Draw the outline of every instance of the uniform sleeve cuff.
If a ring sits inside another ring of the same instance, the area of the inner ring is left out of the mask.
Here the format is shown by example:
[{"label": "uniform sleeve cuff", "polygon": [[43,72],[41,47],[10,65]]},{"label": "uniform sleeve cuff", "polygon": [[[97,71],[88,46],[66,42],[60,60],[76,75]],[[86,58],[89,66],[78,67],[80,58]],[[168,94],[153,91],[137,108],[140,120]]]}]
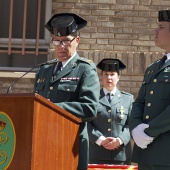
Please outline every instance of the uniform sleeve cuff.
[{"label": "uniform sleeve cuff", "polygon": [[117,137],[118,140],[121,146],[123,143],[123,141],[119,138]]},{"label": "uniform sleeve cuff", "polygon": [[100,146],[101,146],[102,141],[106,139],[104,136],[100,136],[96,141],[95,143]]}]

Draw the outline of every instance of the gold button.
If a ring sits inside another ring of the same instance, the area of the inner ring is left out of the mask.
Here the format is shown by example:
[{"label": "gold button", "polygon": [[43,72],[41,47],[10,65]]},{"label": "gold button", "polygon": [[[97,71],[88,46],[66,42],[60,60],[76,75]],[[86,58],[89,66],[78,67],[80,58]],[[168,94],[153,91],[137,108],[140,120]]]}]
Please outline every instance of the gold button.
[{"label": "gold button", "polygon": [[111,110],[108,110],[108,113],[111,113]]},{"label": "gold button", "polygon": [[149,119],[149,115],[146,115],[145,118],[148,119]]},{"label": "gold button", "polygon": [[150,90],[150,94],[153,94],[155,92],[151,91]]},{"label": "gold button", "polygon": [[67,91],[70,91],[70,89],[67,89]]},{"label": "gold button", "polygon": [[108,130],[109,131],[111,131],[110,127]]},{"label": "gold button", "polygon": [[151,105],[151,103],[148,103],[147,106],[150,107]]},{"label": "gold button", "polygon": [[53,90],[53,87],[51,85],[50,90]]},{"label": "gold button", "polygon": [[157,79],[154,79],[153,82],[157,82]]},{"label": "gold button", "polygon": [[108,122],[111,122],[111,119],[108,119]]}]

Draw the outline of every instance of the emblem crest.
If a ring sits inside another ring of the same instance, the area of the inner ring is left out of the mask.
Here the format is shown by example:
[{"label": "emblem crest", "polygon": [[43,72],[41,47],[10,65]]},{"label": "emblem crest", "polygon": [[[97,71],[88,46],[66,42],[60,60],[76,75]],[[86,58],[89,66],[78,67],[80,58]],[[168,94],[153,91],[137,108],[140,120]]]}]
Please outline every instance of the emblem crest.
[{"label": "emblem crest", "polygon": [[0,112],[0,169],[7,169],[12,161],[15,151],[16,140],[16,136],[14,126],[12,121],[9,116],[5,113],[4,112]]},{"label": "emblem crest", "polygon": [[125,110],[124,110],[123,106],[120,107],[120,111],[119,118],[121,119],[125,118],[124,117]]}]

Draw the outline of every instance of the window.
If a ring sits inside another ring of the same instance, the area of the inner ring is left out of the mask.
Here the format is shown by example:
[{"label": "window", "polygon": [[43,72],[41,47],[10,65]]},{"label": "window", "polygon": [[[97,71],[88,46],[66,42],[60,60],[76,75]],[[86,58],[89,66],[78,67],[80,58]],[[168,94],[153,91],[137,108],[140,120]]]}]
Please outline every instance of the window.
[{"label": "window", "polygon": [[0,0],[0,26],[1,24],[0,33],[0,70],[16,70],[14,71],[26,70],[42,62],[47,61],[49,45],[50,43],[50,35],[48,31],[44,27],[45,24],[51,16],[51,12],[52,4],[51,0]]}]

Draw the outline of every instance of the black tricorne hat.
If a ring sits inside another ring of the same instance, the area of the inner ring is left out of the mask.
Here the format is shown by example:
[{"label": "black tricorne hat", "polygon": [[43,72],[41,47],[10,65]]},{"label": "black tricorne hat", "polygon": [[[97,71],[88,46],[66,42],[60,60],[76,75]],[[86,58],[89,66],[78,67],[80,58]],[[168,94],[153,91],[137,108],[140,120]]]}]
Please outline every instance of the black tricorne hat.
[{"label": "black tricorne hat", "polygon": [[159,10],[158,17],[158,21],[161,22],[163,21],[170,22],[170,10],[161,10],[160,12]]},{"label": "black tricorne hat", "polygon": [[119,70],[122,70],[126,68],[126,66],[118,59],[116,59],[106,58],[102,60],[98,63],[97,68],[103,71],[112,72],[119,72]]},{"label": "black tricorne hat", "polygon": [[66,36],[71,34],[79,30],[85,26],[87,25],[87,21],[82,18],[79,16],[73,13],[60,13],[53,15],[49,21],[47,22],[45,26],[49,31],[51,33],[54,35],[59,36]]}]

